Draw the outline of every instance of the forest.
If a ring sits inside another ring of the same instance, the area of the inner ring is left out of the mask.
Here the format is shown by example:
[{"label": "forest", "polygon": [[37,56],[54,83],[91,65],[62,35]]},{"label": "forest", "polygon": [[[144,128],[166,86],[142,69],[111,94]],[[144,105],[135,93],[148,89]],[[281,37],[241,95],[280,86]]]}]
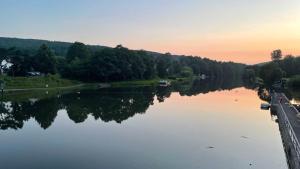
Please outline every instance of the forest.
[{"label": "forest", "polygon": [[[28,40],[27,48],[19,46],[27,41],[10,42],[10,46],[1,46],[1,38],[0,40],[0,58],[2,62],[7,61],[11,66],[7,68],[6,64],[1,64],[1,70],[10,76],[27,76],[29,72],[37,71],[43,74],[58,74],[64,78],[78,80],[86,82],[106,82],[132,80],[140,80],[158,78],[171,78],[196,76],[204,74],[208,77],[213,79],[222,77],[238,78],[242,77],[243,72],[246,65],[232,62],[220,62],[204,58],[193,56],[183,56],[173,55],[169,53],[163,54],[141,50],[131,50],[121,45],[116,46],[115,48],[96,46],[86,45],[80,42],[70,44],[63,42],[38,41],[32,40]],[[37,43],[42,45],[37,47]]]},{"label": "forest", "polygon": [[289,86],[295,88],[300,86],[300,57],[298,57],[291,55],[282,56],[282,51],[279,49],[274,51],[271,54],[271,59],[272,61],[255,65],[248,66],[245,68],[245,72],[242,79],[252,82],[254,82],[257,76],[259,78],[264,82],[265,85],[270,86],[275,83],[282,80],[283,79],[287,79],[288,83]]}]

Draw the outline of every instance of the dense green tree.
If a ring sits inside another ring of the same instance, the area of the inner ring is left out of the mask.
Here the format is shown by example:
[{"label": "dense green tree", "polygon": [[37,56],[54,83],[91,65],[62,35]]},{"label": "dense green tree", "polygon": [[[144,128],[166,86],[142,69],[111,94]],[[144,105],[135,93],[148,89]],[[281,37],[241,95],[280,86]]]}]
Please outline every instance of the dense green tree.
[{"label": "dense green tree", "polygon": [[1,62],[6,59],[7,59],[8,54],[8,50],[4,48],[0,48],[0,62]]},{"label": "dense green tree", "polygon": [[193,72],[192,68],[188,67],[189,66],[184,66],[181,71],[180,73],[182,77],[189,77],[193,76]]},{"label": "dense green tree", "polygon": [[285,55],[285,58],[279,62],[279,64],[280,68],[286,72],[287,76],[292,76],[297,74],[300,72],[297,72],[297,66],[300,66],[300,65],[296,65],[295,57],[291,55],[287,55],[286,57]]},{"label": "dense green tree", "polygon": [[284,73],[280,67],[279,68],[278,64],[274,63],[270,63],[263,65],[261,68],[260,73],[260,77],[264,80],[265,84],[270,85],[271,85],[275,82],[281,80],[284,75]]},{"label": "dense green tree", "polygon": [[157,58],[156,62],[157,68],[156,66],[157,72],[159,77],[164,78],[168,76],[169,74],[171,63],[171,57],[168,53],[166,54],[161,56]]},{"label": "dense green tree", "polygon": [[115,57],[113,49],[105,49],[100,52],[96,52],[96,53],[92,59],[91,61],[91,65],[90,70],[91,70],[91,74],[94,80],[98,81],[102,81],[106,82],[112,80],[114,80],[114,75],[120,74],[121,71],[117,66],[116,62],[118,61],[116,55]]},{"label": "dense green tree", "polygon": [[26,76],[28,71],[32,71],[35,64],[34,62],[34,58],[25,53],[24,53],[20,51],[15,51],[9,55],[9,61],[12,65],[9,70],[8,73],[9,75],[14,76]]},{"label": "dense green tree", "polygon": [[[32,51],[28,52],[17,50],[10,52],[9,58],[14,64],[10,71],[10,75],[25,76],[28,71],[39,71],[45,73],[58,73],[67,78],[85,81],[95,81],[103,82],[129,80],[140,79],[150,79],[155,77],[166,78],[173,78],[185,74],[185,76],[197,75],[204,74],[211,78],[231,77],[238,78],[242,77],[243,69],[246,65],[227,62],[219,62],[200,57],[186,56],[179,56],[171,55],[170,53],[162,54],[140,50],[140,51],[131,50],[120,45],[114,48],[95,48],[76,41],[74,44],[70,44],[66,57],[62,56],[56,56],[57,52],[52,52],[52,49],[45,45],[40,46],[36,53],[32,55]],[[0,50],[0,55],[6,56],[7,50]]]},{"label": "dense green tree", "polygon": [[76,42],[70,46],[68,50],[67,55],[65,60],[61,60],[61,63],[65,63],[65,66],[60,66],[60,70],[62,70],[61,74],[65,77],[74,79],[83,80],[89,80],[93,77],[90,76],[91,69],[90,71],[91,57],[91,53],[89,47],[84,44],[80,42]]},{"label": "dense green tree", "polygon": [[80,42],[76,42],[70,46],[68,50],[66,58],[68,62],[70,62],[76,59],[82,60],[87,59],[90,57],[90,51],[88,47],[84,44]]},{"label": "dense green tree", "polygon": [[52,51],[44,44],[43,44],[39,49],[34,59],[35,60],[34,63],[33,68],[37,71],[39,71],[46,74],[52,74],[56,73],[56,60]]},{"label": "dense green tree", "polygon": [[155,62],[154,57],[150,56],[147,52],[143,51],[138,51],[137,54],[139,56],[142,58],[142,61],[144,65],[144,69],[145,69],[144,71],[143,78],[148,79],[154,78],[156,75]]},{"label": "dense green tree", "polygon": [[[264,80],[264,83],[269,86],[273,83],[279,80],[283,77],[287,77],[288,78],[293,77],[300,74],[300,57],[297,57],[290,55],[285,56],[284,59],[281,59],[282,55],[280,50],[277,50],[272,52],[272,56],[273,62],[265,63],[246,67],[246,70],[244,74],[244,78],[242,78],[246,81],[252,81],[248,78],[252,78],[253,74],[253,73],[257,76]],[[250,77],[249,72],[249,70],[251,75]]]},{"label": "dense green tree", "polygon": [[244,73],[243,74],[243,79],[246,83],[247,82],[251,84],[251,83],[255,83],[256,81],[256,75],[254,70],[252,69],[245,69]]}]

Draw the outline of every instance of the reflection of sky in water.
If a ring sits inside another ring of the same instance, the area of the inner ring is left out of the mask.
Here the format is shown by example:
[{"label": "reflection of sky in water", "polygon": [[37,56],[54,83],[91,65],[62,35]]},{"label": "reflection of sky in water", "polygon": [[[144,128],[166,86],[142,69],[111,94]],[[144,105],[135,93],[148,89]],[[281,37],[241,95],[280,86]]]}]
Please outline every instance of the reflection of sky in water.
[{"label": "reflection of sky in water", "polygon": [[[31,168],[81,168],[138,169],[142,168],[169,169],[192,169],[196,168],[211,169],[242,169],[246,168],[269,169],[287,169],[286,162],[278,127],[272,120],[269,112],[260,110],[260,101],[255,91],[239,88],[231,91],[219,91],[190,97],[186,96],[181,96],[177,93],[172,93],[170,97],[160,103],[156,100],[147,110],[145,114],[137,114],[119,124],[113,121],[106,123],[89,115],[84,122],[76,124],[70,118],[65,109],[60,109],[52,125],[46,130],[40,128],[36,121],[29,119],[21,130],[8,130],[0,131],[1,136],[0,143],[0,162],[7,168],[21,168],[27,166]],[[129,104],[134,104],[135,100],[129,99]]]}]

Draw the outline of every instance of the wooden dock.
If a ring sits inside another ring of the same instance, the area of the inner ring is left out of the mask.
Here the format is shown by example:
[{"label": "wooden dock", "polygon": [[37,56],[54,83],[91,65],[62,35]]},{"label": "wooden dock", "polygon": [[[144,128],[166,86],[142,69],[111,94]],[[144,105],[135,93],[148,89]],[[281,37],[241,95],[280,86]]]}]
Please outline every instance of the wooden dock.
[{"label": "wooden dock", "polygon": [[276,113],[278,117],[279,127],[282,138],[283,143],[287,159],[288,164],[290,168],[291,169],[300,169],[300,146],[299,142],[300,138],[300,115],[298,110],[292,105],[287,97],[282,93],[272,93],[271,98],[271,111],[276,112]]}]

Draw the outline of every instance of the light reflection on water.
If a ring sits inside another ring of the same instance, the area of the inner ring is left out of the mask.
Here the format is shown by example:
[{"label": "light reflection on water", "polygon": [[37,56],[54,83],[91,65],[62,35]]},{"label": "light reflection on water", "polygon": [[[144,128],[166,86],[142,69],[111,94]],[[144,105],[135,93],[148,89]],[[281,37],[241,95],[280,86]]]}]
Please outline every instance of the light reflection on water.
[{"label": "light reflection on water", "polygon": [[[4,105],[8,106],[13,112],[4,112],[8,117],[1,118],[0,161],[4,168],[107,168],[138,169],[143,168],[180,169],[184,168],[222,169],[263,168],[282,169],[287,168],[278,126],[271,118],[270,113],[259,109],[260,103],[257,92],[240,87],[230,90],[209,92],[210,90],[201,91],[191,90],[175,90],[166,88],[160,89],[149,87],[144,88],[112,89],[96,91],[92,90],[63,94],[59,97],[46,97],[34,102],[26,101],[22,98],[10,101],[6,100]],[[227,89],[236,88],[232,86]]]}]

